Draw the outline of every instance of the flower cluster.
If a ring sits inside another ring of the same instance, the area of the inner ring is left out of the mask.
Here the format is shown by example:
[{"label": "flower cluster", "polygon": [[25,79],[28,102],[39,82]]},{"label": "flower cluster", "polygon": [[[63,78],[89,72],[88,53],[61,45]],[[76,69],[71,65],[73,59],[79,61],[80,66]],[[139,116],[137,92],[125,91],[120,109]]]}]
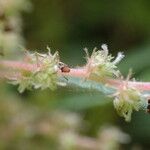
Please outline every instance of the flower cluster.
[{"label": "flower cluster", "polygon": [[[116,58],[114,60],[114,57],[110,55],[108,50],[107,45],[104,44],[101,46],[102,50],[97,50],[96,47],[93,51],[92,55],[89,58],[89,55],[87,51],[87,49],[85,49],[87,54],[87,64],[86,66],[88,74],[88,78],[105,84],[108,85],[110,84],[107,79],[112,79],[115,77],[119,78],[121,74],[116,65],[124,58],[124,56],[122,52],[119,52]],[[119,85],[115,86],[115,84],[111,84],[111,87],[115,89],[116,90],[115,94],[112,95],[115,96],[114,101],[114,106],[120,116],[124,117],[126,121],[130,121],[131,119],[131,115],[133,111],[133,110],[137,111],[144,108],[145,109],[146,109],[147,103],[141,91],[137,88],[131,85],[128,85],[129,79],[125,80],[127,81],[121,80],[120,81]]]},{"label": "flower cluster", "polygon": [[117,92],[114,94],[115,98],[113,102],[114,104],[115,109],[116,109],[118,114],[123,117],[124,117],[126,121],[130,121],[131,119],[131,115],[133,111],[133,110],[138,111],[141,109],[145,108],[147,104],[147,103],[144,96],[142,94],[139,90],[135,88],[130,86],[126,83],[124,84],[122,85],[124,86],[119,87]]},{"label": "flower cluster", "polygon": [[[116,65],[121,61],[124,56],[121,52],[119,52],[117,57],[114,60],[114,57],[110,55],[106,44],[104,44],[100,47],[102,47],[102,50],[97,50],[97,48],[94,49],[92,54],[89,58],[89,56],[87,56],[87,64],[86,66],[89,73],[90,71],[90,73],[89,77],[93,77],[93,76],[97,77],[102,80],[107,77],[111,77],[116,76],[117,78],[120,74],[119,70],[118,70]],[[87,53],[87,50],[86,51]]]},{"label": "flower cluster", "polygon": [[59,59],[58,52],[54,53],[54,55],[51,54],[49,50],[48,54],[32,53],[34,54],[27,53],[27,55],[25,61],[29,61],[27,62],[35,67],[34,68],[33,70],[22,70],[21,73],[20,77],[15,80],[11,82],[12,84],[19,85],[19,87],[18,89],[21,94],[25,89],[30,89],[35,88],[35,89],[39,88],[44,89],[49,88],[52,90],[54,90],[56,87],[58,82],[58,78],[57,74],[58,68]]},{"label": "flower cluster", "polygon": [[[126,121],[131,121],[131,115],[134,110],[138,112],[141,108],[149,111],[149,105],[146,99],[149,95],[146,96],[144,93],[145,90],[150,90],[150,83],[145,83],[133,81],[133,82],[129,80],[130,76],[125,80],[121,79],[121,74],[116,65],[123,59],[124,55],[120,52],[118,54],[116,58],[110,55],[108,50],[107,45],[103,44],[101,50],[94,49],[92,54],[90,57],[86,48],[87,56],[87,65],[79,68],[70,68],[64,63],[60,62],[58,52],[56,52],[52,55],[48,47],[49,52],[46,54],[36,53],[38,52],[32,53],[32,54],[28,52],[23,62],[3,61],[0,62],[0,67],[4,69],[0,73],[0,77],[9,72],[4,68],[7,67],[19,72],[15,76],[7,74],[7,79],[10,79],[12,84],[19,85],[18,89],[21,94],[25,89],[31,89],[36,88],[44,89],[49,88],[52,90],[56,89],[57,85],[66,85],[66,83],[73,85],[77,85],[84,88],[96,89],[102,92],[107,95],[114,95],[114,106],[120,116],[124,117]],[[88,80],[84,80],[86,84],[77,81],[76,78],[85,78]]]}]

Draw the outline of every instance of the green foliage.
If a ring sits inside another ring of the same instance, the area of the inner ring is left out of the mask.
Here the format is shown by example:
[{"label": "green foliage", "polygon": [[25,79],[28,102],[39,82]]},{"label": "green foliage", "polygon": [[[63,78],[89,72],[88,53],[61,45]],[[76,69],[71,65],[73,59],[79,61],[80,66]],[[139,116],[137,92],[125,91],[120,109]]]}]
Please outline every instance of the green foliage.
[{"label": "green foliage", "polygon": [[78,87],[93,91],[94,90],[98,91],[105,94],[113,94],[115,91],[115,89],[108,87],[101,83],[97,83],[97,82],[84,79],[80,78],[82,79],[77,78],[73,78],[69,77],[67,82],[69,86],[70,85],[76,86]]}]

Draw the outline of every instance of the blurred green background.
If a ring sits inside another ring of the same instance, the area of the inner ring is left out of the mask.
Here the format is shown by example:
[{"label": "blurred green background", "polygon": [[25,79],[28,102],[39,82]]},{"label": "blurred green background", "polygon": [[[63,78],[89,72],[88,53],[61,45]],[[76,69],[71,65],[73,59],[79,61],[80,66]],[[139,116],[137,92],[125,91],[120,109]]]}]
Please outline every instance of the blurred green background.
[{"label": "blurred green background", "polygon": [[[123,1],[117,0],[113,1],[107,0],[85,0],[32,0],[32,11],[28,13],[23,13],[23,35],[26,41],[26,45],[27,49],[42,52],[46,52],[46,46],[49,45],[53,52],[58,49],[62,61],[71,66],[79,66],[85,63],[83,47],[87,47],[91,53],[94,47],[100,48],[101,44],[107,43],[111,54],[116,55],[118,51],[123,51],[126,56],[119,66],[120,69],[125,76],[127,74],[129,69],[133,69],[134,76],[137,80],[150,81],[150,9],[150,0],[129,0]],[[62,149],[69,150],[84,149],[69,147],[58,148],[58,141],[64,142],[65,136],[60,141],[60,134],[69,130],[70,130],[74,133],[84,137],[89,137],[98,140],[98,134],[101,127],[109,125],[116,126],[129,135],[131,139],[129,143],[120,145],[119,149],[148,150],[150,146],[150,116],[144,112],[134,113],[131,122],[127,123],[117,115],[113,107],[112,101],[101,94],[95,91],[86,90],[75,87],[60,87],[55,91],[46,90],[42,91],[37,90],[33,91],[27,91],[22,94],[17,93],[17,87],[3,83],[1,83],[1,89],[0,94],[1,98],[0,111],[0,130],[1,134],[0,147],[2,149],[26,150],[35,149],[53,150]],[[71,119],[66,123],[75,122],[75,127],[72,125],[69,126],[64,123],[65,117],[70,114]],[[53,133],[51,133],[49,127],[50,125],[55,128]],[[61,116],[52,113],[56,111],[60,112]],[[68,140],[66,145],[71,143]],[[76,121],[77,118],[82,121]],[[105,145],[110,144],[106,142]],[[115,150],[116,148],[109,148]],[[110,130],[110,135],[112,134]]]}]

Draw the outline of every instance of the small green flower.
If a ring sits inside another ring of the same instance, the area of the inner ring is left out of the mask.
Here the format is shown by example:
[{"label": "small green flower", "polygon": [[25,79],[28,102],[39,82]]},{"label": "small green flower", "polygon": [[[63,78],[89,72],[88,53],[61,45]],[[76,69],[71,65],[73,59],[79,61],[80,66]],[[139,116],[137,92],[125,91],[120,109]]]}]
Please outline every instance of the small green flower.
[{"label": "small green flower", "polygon": [[58,82],[58,78],[57,74],[58,68],[59,59],[58,52],[56,52],[53,56],[50,52],[47,54],[34,53],[32,54],[28,53],[28,57],[30,58],[28,63],[35,65],[37,65],[36,69],[35,69],[32,71],[22,71],[21,73],[21,77],[14,81],[11,82],[16,85],[19,84],[19,88],[18,89],[21,94],[25,89],[31,89],[33,88],[38,89],[36,88],[44,89],[49,88],[52,90],[56,89]]},{"label": "small green flower", "polygon": [[114,102],[114,106],[117,111],[117,112],[120,116],[124,117],[126,121],[130,121],[131,119],[131,117],[133,110],[138,111],[143,108],[143,107],[146,103],[146,101],[139,90],[135,88],[131,87],[127,86],[129,85],[124,85],[123,87],[119,89],[117,93],[115,94],[115,98],[113,102]]},{"label": "small green flower", "polygon": [[[118,55],[114,61],[113,59],[115,58],[110,55],[106,44],[104,44],[100,47],[102,47],[102,50],[97,50],[97,48],[94,49],[92,54],[89,58],[89,56],[87,56],[87,66],[86,66],[88,70],[90,73],[90,77],[92,76],[96,76],[100,78],[98,79],[104,79],[106,77],[110,77],[117,76],[117,78],[120,74],[119,70],[118,70],[116,65],[121,61],[124,56],[120,51],[118,54]],[[86,51],[87,53],[87,50]]]}]

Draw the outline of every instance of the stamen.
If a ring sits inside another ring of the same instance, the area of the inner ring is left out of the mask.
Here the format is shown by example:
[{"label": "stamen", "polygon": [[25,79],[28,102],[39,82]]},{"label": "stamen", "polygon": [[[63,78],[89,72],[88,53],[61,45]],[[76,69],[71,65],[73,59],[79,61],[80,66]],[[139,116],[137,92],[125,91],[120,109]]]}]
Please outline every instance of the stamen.
[{"label": "stamen", "polygon": [[115,65],[119,63],[125,56],[123,53],[124,52],[119,52],[116,58],[113,62],[114,65],[115,63]]}]

